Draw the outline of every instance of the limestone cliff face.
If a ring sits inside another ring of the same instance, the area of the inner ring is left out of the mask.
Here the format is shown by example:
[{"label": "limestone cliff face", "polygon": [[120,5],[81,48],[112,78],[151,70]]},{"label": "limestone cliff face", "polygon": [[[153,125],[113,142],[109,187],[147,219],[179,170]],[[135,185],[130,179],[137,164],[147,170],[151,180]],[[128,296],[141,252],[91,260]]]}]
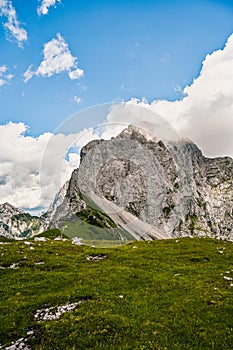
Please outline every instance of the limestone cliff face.
[{"label": "limestone cliff face", "polygon": [[[228,157],[214,158],[212,159],[204,157],[200,152],[194,152],[192,147],[189,145],[191,153],[194,178],[194,188],[192,201],[186,219],[190,233],[195,234],[202,235],[206,234],[222,238],[233,239],[233,160]],[[181,227],[184,226],[184,222],[181,222]]]},{"label": "limestone cliff face", "polygon": [[35,235],[41,233],[46,229],[47,225],[44,219],[38,217],[32,216],[28,213],[27,213],[20,209],[16,208],[8,203],[0,204],[0,235],[9,238],[22,238]]},{"label": "limestone cliff face", "polygon": [[[76,213],[86,208],[86,197],[94,201],[98,199],[98,206],[101,207],[101,199],[104,204],[102,209],[111,217],[116,218],[111,211],[113,207],[130,213],[137,217],[139,227],[141,222],[151,225],[170,237],[181,236],[206,235],[221,238],[233,239],[233,161],[230,157],[215,158],[211,159],[204,157],[196,145],[188,141],[166,142],[157,139],[146,131],[131,125],[116,137],[110,140],[100,140],[92,141],[81,150],[81,163],[79,168],[73,172],[70,180],[64,186],[50,211],[51,225],[55,226],[58,222],[69,218]],[[106,202],[111,208],[108,212]]]}]

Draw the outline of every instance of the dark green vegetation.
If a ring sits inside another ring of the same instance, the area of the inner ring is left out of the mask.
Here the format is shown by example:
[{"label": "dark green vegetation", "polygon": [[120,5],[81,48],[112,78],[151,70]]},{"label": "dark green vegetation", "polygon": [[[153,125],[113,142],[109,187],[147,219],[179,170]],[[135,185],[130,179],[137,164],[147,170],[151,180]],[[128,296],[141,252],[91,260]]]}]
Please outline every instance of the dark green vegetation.
[{"label": "dark green vegetation", "polygon": [[167,217],[168,217],[172,209],[174,209],[174,205],[169,206],[171,207],[165,207],[163,208],[163,212],[166,218]]},{"label": "dark green vegetation", "polygon": [[117,226],[111,219],[110,217],[104,214],[104,213],[89,206],[87,206],[87,208],[77,213],[77,216],[82,220],[91,225],[103,228],[109,227],[107,228],[116,228]]},{"label": "dark green vegetation", "polygon": [[[85,246],[73,246],[70,241],[61,241],[33,242],[29,246],[22,241],[0,245],[0,265],[6,269],[0,269],[1,279],[0,289],[1,295],[0,321],[1,333],[0,343],[4,345],[23,337],[27,337],[32,349],[97,349],[118,349],[203,350],[212,349],[231,350],[233,342],[233,326],[232,322],[233,308],[233,288],[230,280],[233,276],[233,243],[217,241],[206,238],[183,238],[178,241],[170,240],[147,242],[133,242],[121,247],[109,248],[93,248]],[[65,314],[58,320],[37,322],[34,317],[37,309],[61,305],[84,300],[76,309]],[[86,260],[89,255],[107,254],[105,259],[97,261]],[[33,329],[35,333],[35,338],[26,335],[27,331]],[[8,268],[14,263],[19,264],[17,269]]]},{"label": "dark green vegetation", "polygon": [[58,237],[65,238],[69,238],[63,234],[59,229],[53,228],[55,229],[49,229],[40,234],[36,235],[36,237],[43,237],[51,239],[54,239]]}]

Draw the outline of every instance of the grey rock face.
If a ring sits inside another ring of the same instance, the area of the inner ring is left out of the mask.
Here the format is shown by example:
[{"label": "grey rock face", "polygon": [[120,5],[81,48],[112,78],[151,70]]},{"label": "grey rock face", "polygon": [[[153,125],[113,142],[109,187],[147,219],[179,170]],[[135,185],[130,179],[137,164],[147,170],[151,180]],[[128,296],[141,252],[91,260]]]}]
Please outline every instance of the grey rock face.
[{"label": "grey rock face", "polygon": [[191,234],[202,235],[209,235],[220,238],[233,240],[233,161],[230,157],[208,158],[204,157],[199,150],[199,152],[192,152],[192,164],[194,171],[194,188],[192,201],[185,221],[181,223],[180,227],[186,226]]},{"label": "grey rock face", "polygon": [[[191,200],[193,188],[193,183],[192,165],[190,160],[188,151],[183,143],[169,144],[158,140],[154,137],[142,130],[132,126],[130,126],[114,139],[100,142],[95,147],[91,147],[84,157],[80,166],[78,185],[82,193],[92,198],[96,202],[96,196],[103,197],[113,202],[120,208],[129,211],[135,215],[142,221],[156,227],[161,231],[172,236],[175,226],[179,227],[180,220]],[[105,208],[107,203],[103,203]],[[106,213],[111,216],[111,212]]]},{"label": "grey rock face", "polygon": [[114,139],[107,141],[92,142],[85,147],[79,172],[78,186],[86,196],[92,192],[99,197],[103,197],[137,216],[140,220],[156,227],[170,236],[183,236],[206,235],[221,238],[233,239],[233,160],[228,157],[216,158],[212,159],[204,157],[196,145],[189,141],[169,142],[158,140],[145,131],[133,126],[130,126]]},{"label": "grey rock face", "polygon": [[66,182],[56,196],[51,206],[48,211],[47,215],[47,219],[49,223],[49,228],[57,227],[57,224],[62,221],[71,219],[76,213],[82,211],[80,210],[86,209],[86,203],[82,198],[81,193],[78,186],[78,169],[75,169],[73,172],[70,180]]},{"label": "grey rock face", "polygon": [[5,237],[12,238],[21,238],[30,236],[41,233],[46,229],[47,225],[44,219],[38,217],[32,216],[28,213],[27,213],[20,209],[16,208],[8,203],[0,204],[0,235]]},{"label": "grey rock face", "polygon": [[96,179],[96,186],[100,195],[122,207],[129,211],[138,216],[142,210],[146,203],[147,197],[147,184],[145,176],[143,172],[140,167],[133,162],[127,159],[122,159],[120,158],[111,160],[102,166],[100,169]]}]

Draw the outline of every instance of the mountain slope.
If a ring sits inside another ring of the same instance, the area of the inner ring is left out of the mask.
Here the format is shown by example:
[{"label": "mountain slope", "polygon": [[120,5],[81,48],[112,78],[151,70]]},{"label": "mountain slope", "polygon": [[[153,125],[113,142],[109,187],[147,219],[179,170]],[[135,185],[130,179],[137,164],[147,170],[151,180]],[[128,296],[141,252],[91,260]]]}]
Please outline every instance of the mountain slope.
[{"label": "mountain slope", "polygon": [[[159,232],[157,237],[155,233],[152,238],[161,238],[161,232],[164,237],[207,235],[213,237],[233,239],[233,161],[230,157],[215,158],[211,159],[204,157],[196,145],[189,141],[183,141],[171,142],[158,140],[146,131],[131,125],[115,138],[108,140],[98,140],[92,141],[81,150],[81,163],[79,168],[74,171],[69,182],[67,182],[63,197],[59,197],[59,206],[54,207],[51,211],[51,223],[55,226],[86,207],[87,198],[122,227],[130,232],[130,227],[134,221],[138,223],[138,237],[131,233],[136,238],[148,238],[148,231]],[[133,215],[125,224],[123,216],[126,211]]]}]

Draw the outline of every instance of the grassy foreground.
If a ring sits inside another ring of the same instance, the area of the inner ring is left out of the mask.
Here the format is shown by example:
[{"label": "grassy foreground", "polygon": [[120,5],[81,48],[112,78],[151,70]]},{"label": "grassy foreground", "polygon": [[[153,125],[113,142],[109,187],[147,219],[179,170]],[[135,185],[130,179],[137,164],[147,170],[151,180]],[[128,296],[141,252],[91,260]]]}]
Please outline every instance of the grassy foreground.
[{"label": "grassy foreground", "polygon": [[[132,349],[183,350],[232,349],[233,339],[233,284],[233,244],[204,238],[185,238],[176,240],[146,242],[133,242],[121,247],[109,248],[96,248],[72,245],[70,241],[55,241],[37,242],[31,241],[30,245],[21,241],[0,245],[0,272],[1,276],[0,293],[0,345],[7,345],[22,337],[28,338],[27,344],[33,349],[97,349]],[[84,301],[77,308],[62,315],[60,319],[38,322],[35,318],[36,310],[80,301]],[[87,256],[95,256],[103,253],[108,256],[102,260],[88,260]],[[33,331],[34,336],[27,336],[27,332]]]}]

